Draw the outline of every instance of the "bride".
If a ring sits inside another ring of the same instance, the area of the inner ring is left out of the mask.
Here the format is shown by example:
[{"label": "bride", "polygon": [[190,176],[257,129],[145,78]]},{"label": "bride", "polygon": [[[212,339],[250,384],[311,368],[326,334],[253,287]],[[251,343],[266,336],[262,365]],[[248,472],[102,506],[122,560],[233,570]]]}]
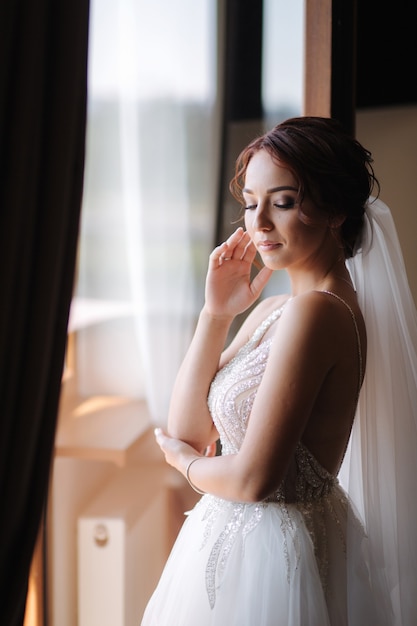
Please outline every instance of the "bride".
[{"label": "bride", "polygon": [[[166,433],[157,428],[156,437],[168,463],[182,473],[202,498],[188,515],[142,620],[142,626],[331,626],[409,625],[417,622],[413,592],[416,576],[414,470],[404,460],[416,456],[416,315],[406,280],[401,285],[401,255],[388,207],[370,196],[378,187],[370,153],[331,119],[304,117],[289,119],[250,143],[238,158],[230,190],[244,207],[244,224],[210,254],[204,303],[193,339],[174,384]],[[225,347],[232,319],[255,304],[274,270],[287,272],[292,292],[258,301],[229,346]],[[260,255],[263,267],[253,276],[255,256]],[[210,454],[218,439],[222,453]],[[390,247],[397,265],[390,266]]]}]

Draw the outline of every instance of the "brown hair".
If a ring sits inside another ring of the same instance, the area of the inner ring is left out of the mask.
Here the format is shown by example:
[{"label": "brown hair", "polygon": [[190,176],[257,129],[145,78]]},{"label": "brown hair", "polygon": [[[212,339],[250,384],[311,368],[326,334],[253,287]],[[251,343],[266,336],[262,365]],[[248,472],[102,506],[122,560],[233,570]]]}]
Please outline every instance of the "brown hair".
[{"label": "brown hair", "polygon": [[290,170],[298,182],[299,190],[298,203],[308,197],[323,214],[327,215],[330,225],[335,217],[344,218],[340,231],[341,242],[346,258],[352,256],[356,242],[362,230],[366,203],[375,186],[379,194],[379,184],[373,170],[371,153],[343,129],[340,123],[335,120],[328,118],[306,116],[289,119],[279,124],[265,134],[255,139],[242,151],[237,160],[235,174],[230,184],[230,190],[233,196],[238,202],[243,203],[242,191],[248,164],[254,154],[263,149],[270,153],[271,157]]}]

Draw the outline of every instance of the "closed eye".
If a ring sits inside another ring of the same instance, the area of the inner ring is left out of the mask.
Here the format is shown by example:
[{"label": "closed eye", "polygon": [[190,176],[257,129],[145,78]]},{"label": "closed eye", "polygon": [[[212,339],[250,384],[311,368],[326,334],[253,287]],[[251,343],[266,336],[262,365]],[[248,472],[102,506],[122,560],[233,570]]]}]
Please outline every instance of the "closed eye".
[{"label": "closed eye", "polygon": [[277,208],[284,209],[289,209],[294,208],[296,204],[295,200],[292,200],[285,203],[274,203],[273,206]]},{"label": "closed eye", "polygon": [[[294,208],[297,204],[296,200],[295,199],[291,199],[286,202],[274,202],[272,206],[279,209],[290,209]],[[257,208],[257,204],[249,204],[245,206],[244,205],[244,210],[254,210]]]}]

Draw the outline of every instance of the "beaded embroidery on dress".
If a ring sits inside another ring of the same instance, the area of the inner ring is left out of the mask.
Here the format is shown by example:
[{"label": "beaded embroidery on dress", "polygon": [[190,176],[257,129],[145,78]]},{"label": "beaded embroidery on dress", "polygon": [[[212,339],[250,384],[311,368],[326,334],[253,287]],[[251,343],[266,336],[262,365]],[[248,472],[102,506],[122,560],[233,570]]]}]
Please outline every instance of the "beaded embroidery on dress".
[{"label": "beaded embroidery on dress", "polygon": [[[366,557],[366,539],[361,526],[336,478],[325,470],[300,441],[286,476],[279,489],[265,501],[257,503],[230,502],[208,494],[204,495],[187,517],[168,560],[159,583],[145,611],[142,626],[366,626],[385,623],[383,615],[377,615],[369,585]],[[208,400],[209,408],[220,437],[223,454],[236,453],[242,444],[254,400],[266,366],[272,339],[262,339],[269,328],[281,315],[285,304],[270,314],[231,361],[218,372],[211,385]],[[346,570],[346,537],[355,552],[352,572]]]}]

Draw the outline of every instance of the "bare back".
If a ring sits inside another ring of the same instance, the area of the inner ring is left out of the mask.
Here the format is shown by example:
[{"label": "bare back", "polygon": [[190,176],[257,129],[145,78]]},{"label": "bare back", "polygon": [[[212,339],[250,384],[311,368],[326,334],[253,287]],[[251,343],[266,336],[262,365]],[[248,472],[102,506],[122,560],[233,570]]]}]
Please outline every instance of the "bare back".
[{"label": "bare back", "polygon": [[[333,474],[337,473],[344,455],[352,424],[359,390],[365,367],[366,333],[363,319],[355,298],[351,299],[351,304],[333,293],[316,292],[315,299],[323,300],[317,305],[323,309],[324,322],[318,325],[313,344],[306,348],[307,356],[301,351],[291,355],[293,365],[283,363],[279,344],[291,326],[297,324],[298,311],[303,311],[308,300],[281,298],[276,300],[279,308],[274,307],[274,298],[262,305],[263,312],[268,311],[270,322],[262,329],[263,323],[259,324],[255,336],[260,350],[263,342],[268,349],[268,364],[265,368],[271,380],[266,384],[258,379],[260,399],[250,398],[251,407],[255,413],[247,422],[259,420],[260,437],[264,439],[267,432],[277,440],[275,458],[282,458],[282,448],[294,450],[297,440],[301,440],[326,470]],[[305,380],[314,378],[311,372],[323,371],[309,391],[301,378],[282,382],[280,398],[284,395],[283,408],[274,415],[274,407],[280,403],[273,396],[282,376],[288,375],[288,367],[296,371],[305,359]],[[287,419],[296,425],[290,427],[284,426],[275,430],[269,426],[271,422],[281,420],[286,408],[296,416]],[[270,423],[263,417],[268,410],[271,414]],[[291,346],[284,348],[283,354],[291,354]],[[281,324],[286,324],[285,332],[280,332]],[[292,395],[298,396],[292,408]],[[304,423],[299,416],[303,411],[305,415]],[[253,321],[249,320],[246,326],[250,328]],[[274,318],[274,313],[277,309],[281,312]],[[255,321],[259,322],[259,315],[255,313]],[[308,398],[302,403],[304,394]],[[253,338],[248,343],[253,345]],[[300,424],[295,423],[300,418]]]}]

